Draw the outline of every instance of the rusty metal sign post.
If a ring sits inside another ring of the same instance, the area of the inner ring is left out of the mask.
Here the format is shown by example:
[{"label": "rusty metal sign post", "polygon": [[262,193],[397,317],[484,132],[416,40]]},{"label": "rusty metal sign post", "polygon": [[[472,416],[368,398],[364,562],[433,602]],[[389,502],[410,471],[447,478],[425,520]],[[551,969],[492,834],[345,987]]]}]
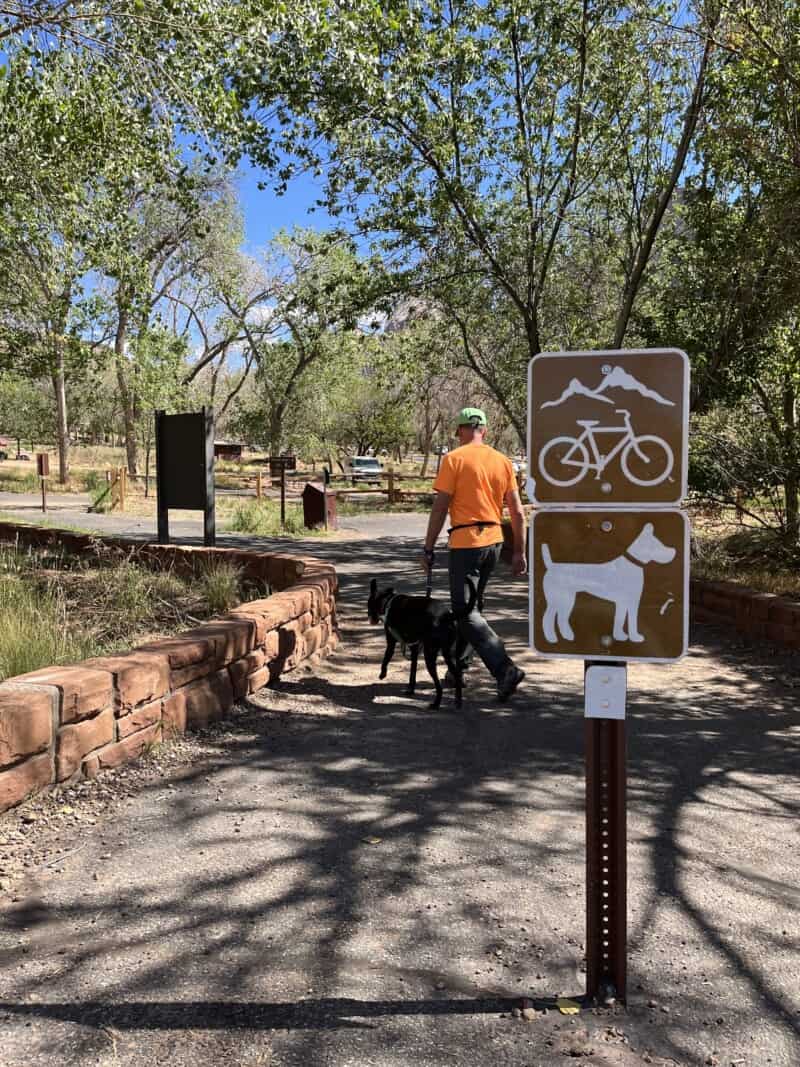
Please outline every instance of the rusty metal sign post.
[{"label": "rusty metal sign post", "polygon": [[625,1001],[627,976],[627,897],[626,726],[627,662],[671,662],[685,654],[688,635],[689,523],[680,506],[687,489],[689,368],[686,354],[676,349],[541,353],[528,364],[528,496],[538,507],[530,526],[530,646],[538,656],[584,659],[586,786],[586,995],[591,1001]]},{"label": "rusty metal sign post", "polygon": [[271,476],[278,474],[280,475],[280,519],[281,527],[285,529],[286,521],[286,487],[285,478],[286,470],[292,471],[296,470],[296,456],[280,456],[274,457],[270,456],[269,460]]}]

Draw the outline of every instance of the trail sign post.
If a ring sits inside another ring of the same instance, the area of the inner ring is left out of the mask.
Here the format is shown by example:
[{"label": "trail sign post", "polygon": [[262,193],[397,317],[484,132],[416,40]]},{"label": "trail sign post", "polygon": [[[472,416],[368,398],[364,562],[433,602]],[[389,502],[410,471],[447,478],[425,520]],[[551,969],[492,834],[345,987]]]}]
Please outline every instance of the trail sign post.
[{"label": "trail sign post", "polygon": [[200,412],[168,415],[162,411],[155,411],[158,543],[169,543],[169,508],[202,510],[204,514],[204,544],[212,547],[215,543],[214,431],[213,409],[203,407]]},{"label": "trail sign post", "polygon": [[688,636],[689,523],[679,506],[687,491],[689,387],[688,359],[681,350],[667,349],[539,353],[528,365],[528,497],[538,506],[530,526],[530,645],[537,655],[552,658],[580,658],[585,660],[587,996],[625,1001],[627,921],[626,763],[625,705],[628,661],[667,662],[685,655]]},{"label": "trail sign post", "polygon": [[280,476],[280,517],[281,527],[285,528],[286,523],[285,516],[285,500],[286,496],[285,481],[285,474],[287,470],[293,471],[296,470],[296,457],[289,455],[285,456],[269,457],[270,471],[271,477],[278,473]]},{"label": "trail sign post", "polygon": [[40,480],[42,496],[42,509],[43,513],[47,513],[47,497],[46,480],[50,473],[48,453],[36,453],[37,466],[37,470]]}]

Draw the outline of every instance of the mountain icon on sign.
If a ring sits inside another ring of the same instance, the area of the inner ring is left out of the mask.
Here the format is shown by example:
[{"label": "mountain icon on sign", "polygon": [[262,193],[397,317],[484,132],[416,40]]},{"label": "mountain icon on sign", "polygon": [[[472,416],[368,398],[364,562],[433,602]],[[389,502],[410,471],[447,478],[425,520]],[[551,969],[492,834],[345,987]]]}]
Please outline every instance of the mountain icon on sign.
[{"label": "mountain icon on sign", "polygon": [[545,402],[539,406],[543,408],[561,405],[574,396],[583,396],[611,404],[616,402],[610,397],[603,395],[606,391],[615,388],[637,392],[643,396],[665,406],[675,406],[673,401],[668,400],[655,391],[650,389],[629,373],[619,366],[615,366],[604,376],[599,386],[594,389],[587,387],[578,378],[573,378],[558,399]]}]

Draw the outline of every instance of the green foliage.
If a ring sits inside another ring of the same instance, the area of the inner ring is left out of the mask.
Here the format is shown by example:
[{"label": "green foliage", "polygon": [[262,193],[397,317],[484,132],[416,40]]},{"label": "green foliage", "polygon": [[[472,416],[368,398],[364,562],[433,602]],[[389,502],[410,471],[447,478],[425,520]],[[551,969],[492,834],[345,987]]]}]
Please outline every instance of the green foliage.
[{"label": "green foliage", "polygon": [[237,503],[225,526],[231,531],[266,537],[311,537],[315,532],[304,527],[302,509],[296,505],[286,504],[286,527],[280,527],[280,506],[271,501],[261,500],[251,500],[244,503]]}]

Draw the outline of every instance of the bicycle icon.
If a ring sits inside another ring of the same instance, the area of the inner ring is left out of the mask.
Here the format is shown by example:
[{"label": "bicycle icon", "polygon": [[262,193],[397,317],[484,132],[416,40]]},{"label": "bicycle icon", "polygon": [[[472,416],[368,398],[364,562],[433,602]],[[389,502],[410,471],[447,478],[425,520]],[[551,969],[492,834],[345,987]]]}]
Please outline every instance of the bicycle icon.
[{"label": "bicycle icon", "polygon": [[[632,427],[630,412],[624,409],[616,409],[615,414],[623,415],[623,424],[613,426],[598,426],[599,420],[577,420],[577,425],[584,428],[578,437],[561,436],[551,439],[540,452],[538,466],[543,477],[552,485],[566,487],[576,484],[592,469],[597,480],[612,461],[619,455],[621,468],[626,478],[637,486],[656,486],[668,478],[674,466],[674,455],[668,443],[658,436],[646,434],[637,435]],[[621,438],[608,453],[601,453],[595,437],[601,434],[622,434]]]}]

